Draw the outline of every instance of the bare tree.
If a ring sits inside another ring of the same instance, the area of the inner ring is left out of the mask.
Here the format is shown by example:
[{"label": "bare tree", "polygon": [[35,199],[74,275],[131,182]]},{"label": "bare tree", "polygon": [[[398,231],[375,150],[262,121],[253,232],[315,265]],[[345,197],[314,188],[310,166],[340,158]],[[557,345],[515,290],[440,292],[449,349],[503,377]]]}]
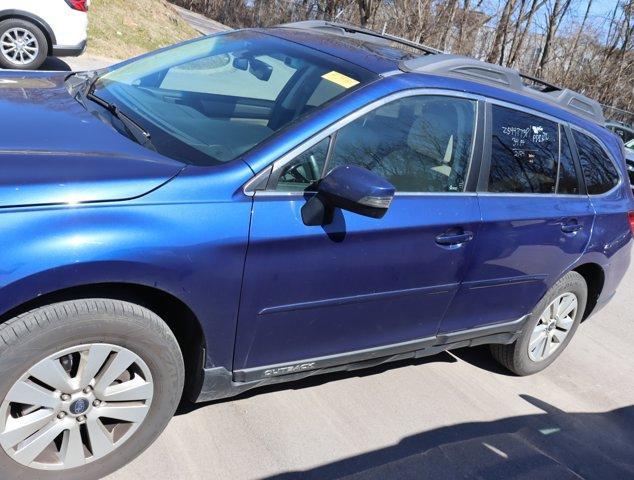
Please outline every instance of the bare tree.
[{"label": "bare tree", "polygon": [[563,84],[568,80],[569,75],[575,66],[578,64],[577,59],[577,47],[578,47],[580,38],[584,30],[588,20],[589,14],[592,8],[593,0],[588,0],[587,6],[581,23],[574,37],[572,45],[570,50],[571,54],[568,65],[565,71],[563,78]]},{"label": "bare tree", "polygon": [[[550,81],[582,92],[602,102],[624,110],[634,110],[634,0],[616,0],[608,18],[603,22],[596,21],[591,14],[595,0],[550,0],[500,0],[498,9],[490,9],[490,0],[172,0],[181,5],[207,15],[232,27],[267,26],[292,21],[321,19],[342,21],[382,30],[453,53],[476,56],[485,60],[521,69]],[[574,5],[583,5],[583,15],[578,22],[571,13]]]},{"label": "bare tree", "polygon": [[515,10],[516,0],[508,0],[505,5],[500,16],[496,29],[492,47],[487,59],[488,62],[501,64],[503,59],[501,55],[503,47],[503,44],[507,36],[507,32],[509,28],[511,16],[514,10]]},{"label": "bare tree", "polygon": [[529,29],[533,23],[533,19],[538,10],[545,4],[545,0],[532,0],[530,4],[530,8],[526,14],[521,14],[518,16],[516,32],[514,37],[509,60],[508,63],[509,66],[514,66],[522,52],[526,36]]},{"label": "bare tree", "polygon": [[547,27],[543,46],[536,71],[536,75],[540,75],[549,59],[549,55],[552,47],[552,44],[562,20],[566,14],[571,3],[571,0],[554,0],[554,5],[549,10],[547,21]]}]

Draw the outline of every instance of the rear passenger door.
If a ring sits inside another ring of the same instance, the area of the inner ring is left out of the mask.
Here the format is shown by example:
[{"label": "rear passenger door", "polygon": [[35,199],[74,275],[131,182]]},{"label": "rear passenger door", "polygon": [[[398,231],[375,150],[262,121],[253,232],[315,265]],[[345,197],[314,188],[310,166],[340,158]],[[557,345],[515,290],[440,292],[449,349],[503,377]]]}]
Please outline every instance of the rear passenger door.
[{"label": "rear passenger door", "polygon": [[487,108],[487,127],[485,149],[478,187],[478,198],[483,220],[478,236],[473,257],[463,283],[441,327],[443,333],[490,324],[513,321],[530,312],[552,283],[581,256],[589,241],[594,217],[592,207],[582,182],[580,169],[573,156],[570,130],[555,119],[503,105],[488,103]]}]

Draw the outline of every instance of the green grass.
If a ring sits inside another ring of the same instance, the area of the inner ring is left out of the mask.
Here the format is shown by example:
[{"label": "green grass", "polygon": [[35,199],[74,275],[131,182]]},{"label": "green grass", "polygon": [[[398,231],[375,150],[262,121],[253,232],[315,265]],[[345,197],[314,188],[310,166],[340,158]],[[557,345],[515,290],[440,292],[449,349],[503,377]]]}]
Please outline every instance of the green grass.
[{"label": "green grass", "polygon": [[184,40],[198,36],[198,32],[193,29],[163,0],[92,0],[89,18],[89,41],[87,54],[117,59],[124,59]]}]

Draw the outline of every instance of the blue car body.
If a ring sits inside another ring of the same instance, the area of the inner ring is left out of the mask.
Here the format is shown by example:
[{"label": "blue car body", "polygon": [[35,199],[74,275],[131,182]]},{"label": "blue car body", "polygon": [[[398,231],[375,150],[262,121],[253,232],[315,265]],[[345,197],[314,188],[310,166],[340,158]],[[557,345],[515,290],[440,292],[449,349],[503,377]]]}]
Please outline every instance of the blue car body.
[{"label": "blue car body", "polygon": [[[574,268],[592,277],[589,316],[611,298],[629,265],[632,237],[628,216],[634,205],[620,143],[611,132],[566,110],[531,97],[465,79],[398,71],[398,62],[336,39],[311,43],[310,35],[281,29],[273,34],[363,66],[379,78],[327,104],[278,132],[234,161],[211,167],[187,165],[140,146],[106,126],[69,95],[64,84],[67,74],[4,72],[0,86],[1,149],[0,212],[2,256],[0,262],[0,310],[4,319],[53,299],[74,297],[79,292],[129,292],[151,305],[161,301],[175,311],[174,326],[186,321],[190,330],[188,362],[193,367],[191,397],[202,400],[227,396],[262,383],[292,379],[308,374],[437,351],[458,346],[511,341],[521,329],[521,322],[556,281]],[[282,156],[342,118],[382,98],[412,90],[467,93],[483,102],[491,99],[537,111],[595,135],[618,163],[620,186],[601,196],[511,195],[479,193],[476,182],[485,142],[476,146],[470,186],[464,194],[396,195],[384,219],[373,219],[342,210],[328,227],[307,226],[300,220],[304,196],[248,194],[243,187]],[[437,246],[435,238],[456,224],[473,233],[473,240],[460,248]],[[561,232],[561,224],[573,217],[583,228],[571,236]]]}]

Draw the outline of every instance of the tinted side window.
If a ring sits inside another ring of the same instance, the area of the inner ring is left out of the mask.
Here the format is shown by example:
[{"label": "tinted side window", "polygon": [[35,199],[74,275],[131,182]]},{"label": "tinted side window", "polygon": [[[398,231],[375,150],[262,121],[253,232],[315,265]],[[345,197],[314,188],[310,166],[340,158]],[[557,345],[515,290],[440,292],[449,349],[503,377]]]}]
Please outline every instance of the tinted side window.
[{"label": "tinted side window", "polygon": [[570,146],[567,136],[561,126],[559,128],[561,142],[560,145],[560,163],[557,189],[557,193],[564,194],[579,194],[579,186],[578,179]]},{"label": "tinted side window", "polygon": [[617,170],[604,150],[595,140],[588,136],[577,131],[573,131],[573,135],[577,146],[580,162],[585,180],[588,194],[600,194],[608,191],[618,184],[619,178]]},{"label": "tinted side window", "polygon": [[476,102],[465,99],[436,96],[417,96],[400,99],[382,106],[345,126],[338,132],[327,170],[343,165],[358,165],[379,174],[394,185],[397,191],[408,192],[459,192],[464,190],[473,145],[476,114]]},{"label": "tinted side window", "polygon": [[559,145],[558,124],[534,115],[500,106],[492,105],[492,139],[491,164],[488,190],[492,192],[507,193],[555,193],[558,170]]}]

